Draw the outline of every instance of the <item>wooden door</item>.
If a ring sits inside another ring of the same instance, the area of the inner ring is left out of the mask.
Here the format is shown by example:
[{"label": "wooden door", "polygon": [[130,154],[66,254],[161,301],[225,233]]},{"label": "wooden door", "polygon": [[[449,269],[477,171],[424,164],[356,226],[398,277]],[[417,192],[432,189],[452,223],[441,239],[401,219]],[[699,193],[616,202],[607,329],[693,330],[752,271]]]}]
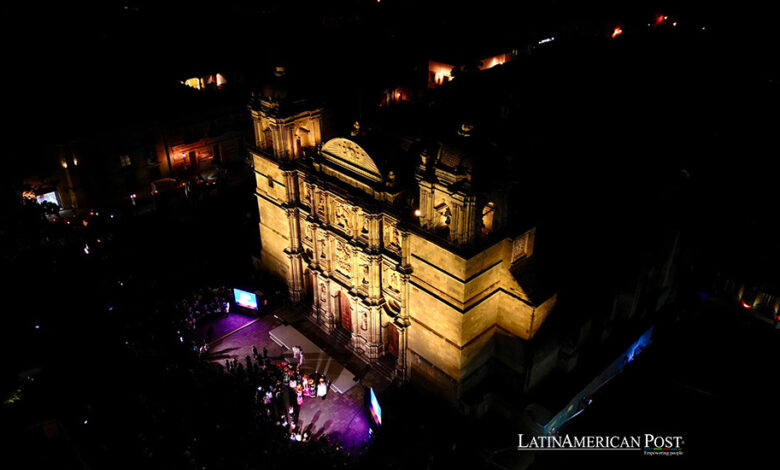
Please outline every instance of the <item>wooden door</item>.
[{"label": "wooden door", "polygon": [[352,331],[351,314],[351,309],[349,299],[343,292],[339,292],[339,305],[341,321],[341,326],[348,331]]},{"label": "wooden door", "polygon": [[398,357],[399,343],[399,335],[397,327],[393,323],[389,323],[387,329],[388,327],[388,351],[392,356]]}]

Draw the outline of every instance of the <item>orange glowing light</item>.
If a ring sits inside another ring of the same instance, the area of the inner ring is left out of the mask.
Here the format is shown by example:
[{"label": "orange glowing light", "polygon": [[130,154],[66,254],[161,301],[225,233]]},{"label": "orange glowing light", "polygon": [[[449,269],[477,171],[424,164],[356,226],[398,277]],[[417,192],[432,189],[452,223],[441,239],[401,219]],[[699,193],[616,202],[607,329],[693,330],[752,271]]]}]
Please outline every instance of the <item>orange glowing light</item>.
[{"label": "orange glowing light", "polygon": [[414,212],[414,213],[416,217],[420,217],[421,216],[421,212],[420,209],[416,209]]},{"label": "orange glowing light", "polygon": [[616,27],[613,31],[611,35],[612,38],[615,38],[621,35],[622,35],[623,32],[621,27]]}]

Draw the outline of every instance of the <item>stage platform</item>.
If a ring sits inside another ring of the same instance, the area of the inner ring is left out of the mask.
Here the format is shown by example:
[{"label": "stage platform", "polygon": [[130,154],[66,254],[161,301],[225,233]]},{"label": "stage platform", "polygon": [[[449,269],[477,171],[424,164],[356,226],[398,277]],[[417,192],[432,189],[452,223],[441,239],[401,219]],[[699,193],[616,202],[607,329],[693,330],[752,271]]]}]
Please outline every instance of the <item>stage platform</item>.
[{"label": "stage platform", "polygon": [[303,368],[307,373],[315,371],[325,375],[330,381],[331,388],[342,394],[346,392],[358,383],[353,374],[333,359],[293,327],[289,325],[282,325],[270,331],[269,335],[272,340],[279,345],[290,350],[295,346],[301,347],[304,353],[304,361]]}]

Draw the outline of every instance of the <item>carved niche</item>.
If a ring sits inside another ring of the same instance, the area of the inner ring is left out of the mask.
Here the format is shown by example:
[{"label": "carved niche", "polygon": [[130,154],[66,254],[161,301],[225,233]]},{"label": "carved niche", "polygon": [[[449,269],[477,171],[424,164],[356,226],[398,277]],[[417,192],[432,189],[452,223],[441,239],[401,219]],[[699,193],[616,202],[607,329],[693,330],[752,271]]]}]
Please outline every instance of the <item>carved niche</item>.
[{"label": "carved niche", "polygon": [[347,248],[342,242],[338,242],[335,255],[336,261],[336,269],[347,277],[351,277],[351,265],[350,261],[351,257]]},{"label": "carved niche", "polygon": [[349,220],[348,213],[343,204],[339,203],[336,203],[335,217],[335,221],[336,225],[348,232],[351,228],[351,224]]},{"label": "carved niche", "polygon": [[327,302],[327,289],[325,283],[321,283],[320,292],[320,300],[323,304]]},{"label": "carved niche", "polygon": [[325,239],[320,237],[319,241],[320,247],[320,257],[324,259],[328,258],[327,257],[327,243]]}]

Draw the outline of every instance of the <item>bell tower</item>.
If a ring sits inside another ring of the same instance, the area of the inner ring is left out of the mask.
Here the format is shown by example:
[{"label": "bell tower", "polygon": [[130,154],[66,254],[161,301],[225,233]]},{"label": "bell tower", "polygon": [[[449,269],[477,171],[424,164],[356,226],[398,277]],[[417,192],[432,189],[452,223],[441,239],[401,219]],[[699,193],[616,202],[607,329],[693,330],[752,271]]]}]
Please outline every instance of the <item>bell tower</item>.
[{"label": "bell tower", "polygon": [[270,80],[259,93],[254,93],[250,107],[253,121],[256,147],[263,152],[280,160],[294,160],[301,157],[305,149],[318,147],[322,140],[322,109],[303,96],[296,95],[297,91],[288,74],[285,67],[277,66]]},{"label": "bell tower", "polygon": [[[301,213],[299,209],[300,191],[299,173],[295,166],[295,161],[303,156],[307,149],[314,149],[320,146],[322,129],[322,110],[305,97],[291,82],[284,67],[278,66],[261,91],[253,94],[250,106],[255,136],[254,167],[258,180],[258,200],[261,205],[261,235],[265,241],[273,239],[269,232],[283,234],[277,242],[283,249],[284,259],[277,259],[277,272],[283,273],[287,280],[291,300],[296,303],[301,301],[305,295],[306,289],[303,257],[305,252],[301,237]],[[276,204],[264,207],[263,196],[276,198]],[[274,186],[273,181],[281,182],[281,186]],[[274,228],[265,231],[265,226]],[[272,259],[273,255],[268,255],[267,259]],[[280,207],[283,213],[277,212]]]}]

